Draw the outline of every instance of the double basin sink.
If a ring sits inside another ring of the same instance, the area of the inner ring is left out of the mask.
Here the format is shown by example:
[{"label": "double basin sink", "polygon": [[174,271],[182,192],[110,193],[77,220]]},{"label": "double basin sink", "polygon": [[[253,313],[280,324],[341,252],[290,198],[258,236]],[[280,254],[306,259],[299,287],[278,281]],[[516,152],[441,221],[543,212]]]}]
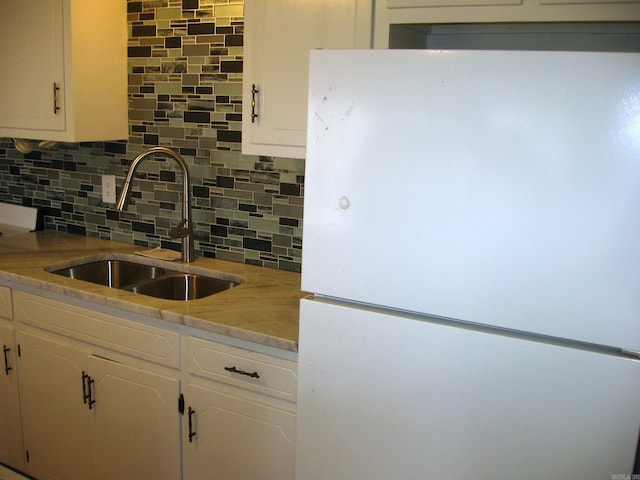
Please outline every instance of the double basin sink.
[{"label": "double basin sink", "polygon": [[234,287],[243,282],[243,278],[235,275],[212,271],[210,276],[198,273],[178,271],[164,266],[157,266],[134,261],[114,258],[108,259],[92,260],[68,266],[55,266],[45,269],[51,273],[71,278],[163,299],[174,300],[192,300],[216,294]]}]

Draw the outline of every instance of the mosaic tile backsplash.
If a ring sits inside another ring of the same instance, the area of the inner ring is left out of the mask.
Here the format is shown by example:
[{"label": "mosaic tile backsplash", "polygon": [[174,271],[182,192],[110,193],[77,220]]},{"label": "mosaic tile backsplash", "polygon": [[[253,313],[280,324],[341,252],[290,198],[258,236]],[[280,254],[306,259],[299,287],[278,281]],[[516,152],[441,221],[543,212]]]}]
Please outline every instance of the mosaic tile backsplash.
[{"label": "mosaic tile backsplash", "polygon": [[169,230],[181,220],[182,177],[174,161],[160,157],[143,162],[138,170],[128,211],[120,212],[101,200],[101,174],[115,174],[118,194],[132,159],[143,149],[155,145],[167,146],[179,152],[189,164],[192,188],[195,246],[199,255],[300,272],[303,202],[304,160],[249,156],[240,154],[243,44],[243,4],[227,0],[129,0],[128,5],[129,45],[129,139],[116,142],[61,144],[49,150],[37,149],[27,155],[18,152],[9,138],[0,139],[0,201],[41,207],[45,215],[45,228],[153,247],[158,246],[180,250],[180,242],[169,239]]}]

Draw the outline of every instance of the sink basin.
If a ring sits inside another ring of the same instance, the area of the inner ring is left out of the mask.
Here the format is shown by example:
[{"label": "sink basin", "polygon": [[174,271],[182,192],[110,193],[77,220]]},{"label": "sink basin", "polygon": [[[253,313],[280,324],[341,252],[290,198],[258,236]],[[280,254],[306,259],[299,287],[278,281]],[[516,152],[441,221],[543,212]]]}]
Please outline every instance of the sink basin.
[{"label": "sink basin", "polygon": [[64,268],[52,272],[52,273],[72,278],[86,281],[115,288],[124,288],[129,285],[156,278],[161,275],[166,273],[165,269],[158,267],[126,261],[111,259],[91,262]]},{"label": "sink basin", "polygon": [[164,299],[175,300],[193,300],[216,294],[234,287],[243,282],[243,278],[219,272],[211,272],[217,276],[204,275],[190,272],[186,272],[120,259],[103,259],[69,266],[46,268],[50,273],[115,288]]},{"label": "sink basin", "polygon": [[212,295],[231,288],[238,284],[232,281],[186,273],[172,273],[150,281],[144,282],[129,289],[135,292],[161,298],[175,300],[192,300]]}]

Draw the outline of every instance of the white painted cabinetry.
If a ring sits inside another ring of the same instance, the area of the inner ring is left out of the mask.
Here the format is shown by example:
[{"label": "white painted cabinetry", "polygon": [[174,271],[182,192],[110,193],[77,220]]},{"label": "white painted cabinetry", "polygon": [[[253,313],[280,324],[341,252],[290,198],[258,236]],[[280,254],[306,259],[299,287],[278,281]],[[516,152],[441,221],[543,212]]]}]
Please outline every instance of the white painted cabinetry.
[{"label": "white painted cabinetry", "polygon": [[[137,479],[150,478],[163,480],[208,478],[215,471],[217,478],[251,480],[294,480],[297,379],[297,363],[269,348],[256,352],[193,335],[199,332],[165,328],[14,289],[13,296],[7,296],[10,308],[13,299],[15,344],[21,354],[15,359],[20,389],[20,405],[24,438],[13,445],[17,456],[26,457],[26,463],[10,460],[5,462],[39,479]],[[4,341],[6,328],[12,342],[14,332],[0,321],[0,341]],[[3,311],[2,293],[8,288],[0,287],[0,316]],[[0,426],[7,423],[4,417],[0,417]],[[16,426],[20,434],[20,413]],[[0,393],[0,403],[6,400]]]},{"label": "white painted cabinetry", "polygon": [[245,154],[268,155],[295,158],[305,158],[308,72],[308,54],[310,49],[323,48],[371,48],[372,0],[312,0],[303,2],[295,0],[246,0],[245,5],[245,21],[243,101],[242,150]]},{"label": "white painted cabinetry", "polygon": [[187,376],[184,392],[185,404],[183,431],[184,480],[196,480],[205,478],[208,472],[216,472],[219,478],[251,480],[293,480],[295,464],[295,431],[296,425],[295,402],[297,384],[296,363],[289,361],[228,346],[193,337],[187,337],[184,342],[185,365]]},{"label": "white painted cabinetry", "polygon": [[95,0],[23,0],[1,2],[0,7],[0,62],[2,66],[0,73],[0,137],[10,137],[71,142],[126,139],[128,135],[127,96],[127,39],[126,2]]},{"label": "white painted cabinetry", "polygon": [[173,376],[124,365],[118,362],[93,355],[89,359],[88,371],[94,381],[95,411],[96,420],[92,428],[95,450],[94,478],[105,480],[130,478],[135,479],[151,478],[161,480],[172,480],[180,477],[181,468],[180,447],[180,423],[177,417],[177,400],[180,390],[179,380]]},{"label": "white painted cabinetry", "polygon": [[0,287],[0,346],[2,350],[0,377],[0,433],[0,462],[12,465],[20,469],[24,468],[24,463],[20,409],[20,403],[18,387],[17,354],[12,317],[11,291],[5,287]]},{"label": "white painted cabinetry", "polygon": [[[473,24],[542,23],[559,22],[570,23],[575,22],[588,24],[592,22],[629,22],[640,21],[640,0],[376,0],[375,5],[375,14],[373,47],[378,48],[426,48],[419,43],[424,40],[431,25],[442,24],[458,25],[463,24]],[[553,27],[548,27],[550,33],[555,31]]]},{"label": "white painted cabinetry", "polygon": [[20,376],[21,398],[24,417],[23,424],[25,440],[25,448],[29,455],[25,471],[39,479],[72,479],[91,478],[91,451],[89,441],[89,414],[88,406],[83,400],[82,381],[86,389],[86,383],[81,376],[86,366],[87,352],[72,347],[58,342],[49,341],[35,335],[19,332],[17,336],[23,356],[20,362]]},{"label": "white painted cabinetry", "polygon": [[20,346],[19,367],[25,450],[27,454],[26,472],[39,479],[79,479],[148,478],[172,480],[181,476],[180,445],[180,422],[177,411],[177,403],[180,391],[179,375],[177,371],[166,370],[122,356],[122,351],[110,351],[101,347],[100,343],[108,344],[112,336],[123,335],[123,351],[133,352],[132,342],[124,337],[152,340],[146,344],[141,341],[138,347],[142,356],[156,347],[151,346],[159,339],[161,343],[177,343],[177,336],[159,329],[151,333],[150,327],[138,329],[135,323],[21,292],[14,292],[16,319],[26,325],[51,325],[54,330],[78,321],[87,324],[84,332],[80,329],[75,336],[80,337],[92,330],[96,342],[89,343],[26,327],[17,332],[17,342]]}]

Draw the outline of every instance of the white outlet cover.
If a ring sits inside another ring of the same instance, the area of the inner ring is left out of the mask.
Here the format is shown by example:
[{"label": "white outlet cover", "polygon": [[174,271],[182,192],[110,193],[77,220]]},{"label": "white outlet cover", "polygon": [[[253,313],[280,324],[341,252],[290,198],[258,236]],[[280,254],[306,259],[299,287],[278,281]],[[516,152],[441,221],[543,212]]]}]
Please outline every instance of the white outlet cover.
[{"label": "white outlet cover", "polygon": [[102,201],[106,203],[115,203],[116,201],[115,176],[116,175],[102,175]]}]

